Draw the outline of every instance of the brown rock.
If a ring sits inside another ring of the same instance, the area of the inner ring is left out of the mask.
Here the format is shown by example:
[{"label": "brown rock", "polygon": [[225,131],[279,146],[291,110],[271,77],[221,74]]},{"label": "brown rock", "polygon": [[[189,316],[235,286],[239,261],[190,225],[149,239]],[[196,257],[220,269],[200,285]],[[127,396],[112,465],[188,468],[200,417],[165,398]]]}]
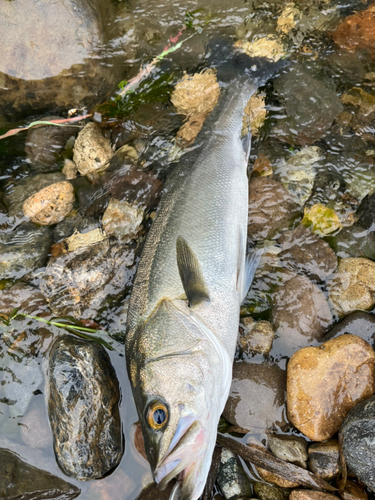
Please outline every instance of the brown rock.
[{"label": "brown rock", "polygon": [[265,483],[256,482],[254,485],[254,492],[259,500],[287,500],[289,497],[289,490],[280,488],[274,485],[270,485]]},{"label": "brown rock", "polygon": [[275,333],[271,324],[267,321],[261,321],[255,322],[251,317],[247,317],[242,320],[245,327],[245,331],[240,337],[240,342],[242,350],[247,353],[258,353],[266,355],[271,349]]},{"label": "brown rock", "polygon": [[249,217],[248,234],[254,240],[261,240],[276,237],[282,230],[290,227],[296,218],[300,216],[301,212],[301,208],[293,201],[292,197],[286,189],[278,182],[268,177],[253,177],[249,184]]},{"label": "brown rock", "polygon": [[375,305],[375,262],[364,258],[345,258],[340,261],[337,271],[329,284],[329,298],[335,310],[339,316],[344,316],[359,309],[365,310],[369,310]]},{"label": "brown rock", "polygon": [[65,176],[67,180],[71,180],[76,178],[77,176],[77,168],[75,164],[72,160],[66,159],[65,158],[64,164],[64,168],[63,166],[62,172]]},{"label": "brown rock", "polygon": [[262,430],[275,424],[281,426],[285,426],[284,414],[285,390],[285,371],[281,369],[276,365],[268,364],[255,364],[244,362],[235,362],[233,368],[233,380],[230,394],[223,413],[224,418],[228,421],[233,424],[249,430],[253,429]]},{"label": "brown rock", "polygon": [[123,243],[125,243],[136,237],[142,228],[141,224],[142,224],[144,213],[143,209],[139,207],[135,204],[131,204],[126,201],[120,201],[112,197],[102,218],[102,224],[107,234],[115,236],[118,239]]},{"label": "brown rock", "polygon": [[289,361],[287,371],[287,409],[290,422],[309,438],[314,441],[323,441],[332,437],[339,429],[347,413],[359,402],[371,396],[375,390],[375,379],[374,375],[375,353],[368,343],[353,335],[343,335],[335,339],[326,342],[319,347],[307,347],[296,352]]},{"label": "brown rock", "polygon": [[368,496],[364,489],[357,483],[353,481],[349,480],[346,483],[345,488],[339,492],[340,496],[341,496],[342,500],[367,500]]},{"label": "brown rock", "polygon": [[17,308],[24,313],[34,315],[42,315],[48,308],[47,302],[41,292],[36,288],[21,282],[18,282],[10,288],[1,290],[0,293],[0,313],[8,316]]},{"label": "brown rock", "polygon": [[176,482],[172,481],[167,485],[166,490],[160,491],[155,483],[153,483],[142,490],[142,492],[138,496],[136,500],[169,500],[172,490]]},{"label": "brown rock", "polygon": [[337,267],[337,258],[334,252],[326,242],[307,228],[300,224],[295,231],[289,231],[283,234],[278,242],[282,245],[282,251],[278,256],[287,267],[299,273],[306,274],[314,280],[320,281],[325,280],[327,276],[333,273]]},{"label": "brown rock", "polygon": [[273,484],[282,488],[294,488],[298,487],[300,483],[295,483],[287,480],[276,474],[274,474],[268,471],[258,467],[256,469],[261,478],[265,480],[267,482]]},{"label": "brown rock", "polygon": [[336,30],[332,35],[334,40],[341,48],[345,48],[350,52],[354,52],[357,48],[362,49],[368,49],[372,56],[375,57],[375,5],[370,5],[367,9],[350,16],[343,20]]},{"label": "brown rock", "polygon": [[307,452],[307,442],[303,438],[291,435],[280,435],[269,433],[267,436],[267,445],[270,450],[276,457],[289,462],[294,463],[299,466],[306,469],[307,467],[306,461],[308,457]]},{"label": "brown rock", "polygon": [[70,213],[73,207],[74,197],[74,190],[72,184],[67,181],[63,181],[48,186],[26,199],[23,205],[23,214],[33,222],[42,225],[50,225],[59,223]]},{"label": "brown rock", "polygon": [[322,443],[313,444],[308,448],[309,462],[309,469],[318,476],[329,481],[339,474],[339,445],[337,440],[332,439]]},{"label": "brown rock", "polygon": [[338,498],[334,495],[327,493],[319,491],[307,490],[293,490],[290,495],[289,500],[334,500]]},{"label": "brown rock", "polygon": [[113,152],[110,143],[102,134],[99,128],[95,123],[91,122],[86,125],[83,130],[79,133],[74,146],[74,154],[73,159],[81,175],[87,175],[91,177],[106,170],[109,166],[109,160],[113,157]]}]

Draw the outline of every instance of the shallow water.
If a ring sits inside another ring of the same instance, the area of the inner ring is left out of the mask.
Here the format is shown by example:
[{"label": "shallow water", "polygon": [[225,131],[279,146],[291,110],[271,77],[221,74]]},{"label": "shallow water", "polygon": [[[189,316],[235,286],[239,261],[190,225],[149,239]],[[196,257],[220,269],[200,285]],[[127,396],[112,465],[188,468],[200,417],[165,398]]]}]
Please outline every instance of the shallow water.
[{"label": "shallow water", "polygon": [[[102,0],[104,41],[96,48],[93,58],[114,76],[113,81],[87,111],[96,110],[103,132],[117,148],[127,143],[139,150],[143,170],[154,173],[163,183],[169,172],[174,148],[174,137],[183,120],[169,100],[173,87],[185,72],[194,73],[207,67],[205,53],[207,42],[215,37],[251,40],[254,35],[277,35],[276,23],[287,1],[271,2],[240,0],[177,1],[161,3],[153,0],[114,1],[109,5]],[[354,213],[365,195],[375,192],[375,105],[372,114],[360,117],[357,108],[341,104],[340,97],[356,86],[371,94],[375,94],[375,78],[367,76],[375,71],[375,61],[366,49],[360,49],[354,54],[338,47],[329,34],[345,16],[353,13],[357,2],[317,2],[308,7],[301,1],[298,6],[306,15],[305,25],[284,38],[289,65],[264,86],[268,116],[259,136],[253,139],[249,165],[253,165],[261,152],[271,161],[275,180],[280,180],[283,163],[305,146],[319,146],[324,156],[316,162],[312,194],[306,205],[310,207],[315,203],[334,204],[338,199],[343,213]],[[82,482],[63,476],[55,461],[52,444],[42,449],[34,449],[24,444],[20,430],[29,411],[39,408],[46,414],[45,391],[45,355],[51,338],[66,332],[60,328],[44,325],[35,319],[18,319],[0,329],[0,446],[13,450],[29,463],[64,478],[81,489],[80,499],[133,500],[152,479],[148,464],[135,449],[133,438],[137,416],[126,373],[122,344],[109,354],[121,386],[121,416],[125,441],[125,452],[121,463],[113,473],[100,481]],[[28,159],[25,149],[26,131],[0,142],[0,242],[29,244],[37,226],[16,235],[16,228],[25,221],[22,215],[8,213],[7,201],[21,181],[41,172]],[[271,319],[274,294],[292,264],[273,260],[272,252],[266,255],[242,310],[243,316],[251,314],[257,319]],[[93,186],[85,178],[79,177],[73,183],[77,195],[75,205],[77,219],[91,216],[99,223],[107,203],[108,185]],[[135,93],[121,101],[115,100],[120,82],[134,77],[142,67],[163,51],[170,37],[175,37],[184,26],[188,26],[181,39],[195,35],[162,61]],[[121,341],[126,317],[126,308],[135,267],[129,271],[126,289],[103,307],[98,316],[90,318]],[[372,227],[349,232],[349,226],[325,238],[339,257],[364,256],[358,242],[373,231]],[[49,103],[43,110],[9,111],[0,117],[0,133],[50,115],[67,116],[68,108]],[[36,269],[16,268],[0,277],[0,287],[6,290],[20,279],[38,288],[48,259],[44,258],[44,265]],[[300,347],[319,344],[315,339],[292,345],[276,342],[266,360],[285,369],[288,358]],[[265,362],[262,355],[244,355],[238,350],[237,357],[257,363]],[[132,245],[138,257],[144,236],[152,221],[148,218],[143,235]],[[58,232],[59,224],[50,235],[52,245],[64,239]],[[318,288],[327,296],[326,278],[317,282]],[[261,426],[253,432],[259,439],[266,439]],[[62,171],[63,159],[59,156],[55,171]],[[111,181],[122,189],[121,175]],[[2,252],[1,259],[11,259],[11,252]],[[291,82],[297,82],[291,95]],[[274,429],[286,433],[296,430]],[[375,258],[375,252],[365,256]]]}]

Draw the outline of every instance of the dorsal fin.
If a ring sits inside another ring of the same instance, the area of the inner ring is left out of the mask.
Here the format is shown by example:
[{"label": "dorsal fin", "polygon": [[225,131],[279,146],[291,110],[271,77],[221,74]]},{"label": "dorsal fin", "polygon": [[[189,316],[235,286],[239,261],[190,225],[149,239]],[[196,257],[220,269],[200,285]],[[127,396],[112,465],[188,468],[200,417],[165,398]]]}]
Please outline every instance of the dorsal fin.
[{"label": "dorsal fin", "polygon": [[190,306],[193,307],[203,302],[209,302],[210,298],[204,279],[200,264],[194,253],[184,238],[180,236],[177,237],[176,245],[177,263],[180,276],[182,283],[184,289]]}]

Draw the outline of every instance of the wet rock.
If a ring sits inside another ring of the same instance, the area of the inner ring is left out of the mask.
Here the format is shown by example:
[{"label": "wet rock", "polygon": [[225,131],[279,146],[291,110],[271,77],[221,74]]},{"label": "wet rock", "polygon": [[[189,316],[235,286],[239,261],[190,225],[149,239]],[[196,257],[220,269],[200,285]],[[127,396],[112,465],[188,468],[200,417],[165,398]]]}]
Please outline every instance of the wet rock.
[{"label": "wet rock", "polygon": [[91,217],[86,217],[80,214],[75,214],[68,217],[54,227],[53,232],[53,238],[55,242],[58,242],[72,236],[73,233],[77,231],[83,233],[91,231],[100,227],[100,223],[95,218]]},{"label": "wet rock", "polygon": [[145,488],[139,495],[136,500],[156,500],[154,499],[163,500],[169,500],[172,491],[174,486],[176,482],[172,481],[167,484],[166,490],[160,491],[155,483],[153,483]]},{"label": "wet rock", "polygon": [[342,105],[334,89],[329,88],[325,83],[317,78],[301,65],[294,67],[289,71],[277,78],[274,82],[274,87],[278,97],[284,107],[287,117],[281,120],[278,120],[278,124],[274,127],[273,134],[283,141],[293,145],[297,145],[306,146],[311,144],[325,136],[335,118],[340,114],[343,109]]},{"label": "wet rock", "polygon": [[374,347],[375,323],[375,317],[371,314],[363,312],[356,312],[348,315],[331,329],[324,337],[323,340],[325,342],[344,334],[350,334],[358,336]]},{"label": "wet rock", "polygon": [[375,491],[375,456],[373,447],[373,443],[375,438],[375,395],[356,405],[347,415],[342,425],[340,433],[343,439],[343,450],[346,462],[349,468],[365,485],[373,491]]},{"label": "wet rock", "polygon": [[275,329],[276,335],[273,345],[273,350],[289,356],[299,348],[309,345],[312,341],[321,339],[324,333],[332,321],[332,315],[327,301],[322,291],[306,277],[296,275],[279,287],[273,298],[272,317],[272,322]]},{"label": "wet rock", "polygon": [[252,135],[253,136],[258,136],[261,128],[266,120],[267,112],[265,102],[265,94],[258,92],[252,96],[246,105],[244,109],[244,117],[243,122],[242,135],[245,136],[250,130]]},{"label": "wet rock", "polygon": [[106,239],[107,237],[106,233],[99,228],[95,229],[84,233],[80,233],[77,231],[72,235],[64,241],[64,243],[68,252],[72,252],[80,248],[87,247],[100,242]]},{"label": "wet rock", "polygon": [[123,454],[121,421],[119,412],[120,392],[118,380],[107,353],[103,346],[94,342],[82,340],[72,336],[66,335],[57,339],[51,349],[49,359],[49,389],[48,410],[51,427],[54,439],[54,449],[57,462],[62,471],[67,475],[81,480],[100,479],[118,465]]},{"label": "wet rock", "polygon": [[291,482],[276,474],[274,474],[264,469],[257,467],[256,469],[260,477],[265,481],[272,484],[280,487],[281,488],[294,488],[298,487],[300,483]]},{"label": "wet rock", "polygon": [[10,288],[0,290],[0,313],[9,316],[17,308],[24,313],[32,315],[39,315],[46,311],[48,307],[44,297],[37,288],[22,282],[18,282]]},{"label": "wet rock", "polygon": [[76,178],[77,176],[77,171],[78,171],[77,167],[73,161],[68,159],[65,159],[64,164],[64,168],[63,166],[62,172],[65,176],[67,180],[72,180]]},{"label": "wet rock", "polygon": [[50,259],[40,285],[41,291],[46,298],[54,315],[59,316],[71,315],[78,318],[88,319],[94,319],[98,312],[109,298],[113,298],[123,293],[125,286],[130,284],[134,271],[132,267],[134,260],[134,251],[111,240],[106,239],[89,246],[84,246],[76,250]]},{"label": "wet rock", "polygon": [[267,445],[271,452],[278,458],[295,464],[303,468],[307,469],[307,461],[308,457],[307,452],[307,442],[303,438],[287,435],[267,434]]},{"label": "wet rock", "polygon": [[276,237],[284,229],[288,229],[300,215],[300,208],[293,200],[291,196],[285,188],[279,183],[268,177],[257,177],[251,179],[249,185],[249,216],[248,235],[254,240],[261,240]]},{"label": "wet rock", "polygon": [[219,469],[217,476],[217,482],[223,495],[226,500],[234,500],[239,498],[251,496],[251,490],[250,483],[236,455],[226,448],[222,448]]},{"label": "wet rock", "polygon": [[80,493],[79,488],[45,471],[41,470],[26,463],[19,458],[16,454],[9,450],[2,448],[0,450],[0,461],[2,468],[0,478],[0,497],[9,500],[27,499],[34,500],[41,500],[44,498],[60,500],[69,500],[77,497]]},{"label": "wet rock", "polygon": [[269,159],[262,153],[261,152],[255,161],[254,164],[252,171],[252,176],[272,176],[273,172],[272,165]]},{"label": "wet rock", "polygon": [[[77,134],[77,128],[73,127],[63,127],[47,125],[47,126],[34,127],[28,130],[25,147],[28,159],[30,160],[32,169],[41,172],[47,172],[51,170],[59,170],[58,161],[69,138]],[[42,117],[43,122],[58,119],[62,117],[55,116]]]},{"label": "wet rock", "polygon": [[305,207],[304,212],[304,216],[300,224],[310,228],[313,232],[322,237],[326,236],[339,230],[343,227],[341,222],[335,210],[318,203],[314,205],[310,208]]},{"label": "wet rock", "polygon": [[267,36],[258,38],[253,40],[249,42],[240,41],[236,42],[235,47],[242,50],[251,57],[264,57],[271,60],[276,62],[286,55],[286,52],[282,42],[279,38],[273,35],[267,35]]},{"label": "wet rock", "polygon": [[45,225],[52,225],[60,222],[72,211],[74,200],[74,190],[72,184],[67,181],[55,183],[39,191],[26,199],[23,205],[23,212],[26,217],[36,224]]},{"label": "wet rock", "polygon": [[319,347],[307,347],[296,352],[289,361],[287,371],[287,408],[289,420],[293,425],[310,439],[314,441],[323,441],[332,437],[339,429],[347,413],[359,402],[371,396],[375,390],[374,366],[375,362],[375,353],[368,343],[353,335],[344,335],[324,343]]},{"label": "wet rock", "polygon": [[336,313],[340,316],[344,316],[359,309],[369,310],[375,305],[375,263],[367,259],[361,258],[347,258],[340,261],[337,271],[329,284],[329,298]]},{"label": "wet rock", "polygon": [[287,500],[289,497],[289,490],[280,488],[276,486],[264,483],[256,482],[254,485],[254,492],[259,500]]},{"label": "wet rock", "polygon": [[333,500],[338,498],[336,496],[325,492],[309,490],[295,490],[291,492],[289,499],[292,500]]},{"label": "wet rock", "polygon": [[233,380],[230,394],[223,413],[224,418],[233,425],[236,425],[248,430],[256,429],[257,431],[272,427],[275,425],[285,427],[285,422],[283,414],[284,410],[284,396],[286,375],[284,370],[273,364],[253,364],[245,362],[235,362],[233,368]]},{"label": "wet rock", "polygon": [[325,165],[323,170],[319,170],[316,175],[311,200],[310,198],[310,203],[315,204],[331,205],[332,202],[342,201],[342,196],[346,189],[346,183],[342,175],[334,170],[330,169],[329,165]]},{"label": "wet rock", "polygon": [[47,416],[45,413],[44,409],[40,408],[35,408],[29,411],[26,416],[22,419],[21,428],[21,434],[23,442],[27,445],[33,448],[44,448],[49,447],[52,443],[52,437]]},{"label": "wet rock", "polygon": [[368,496],[363,487],[362,487],[357,483],[353,481],[349,480],[346,483],[345,488],[339,492],[340,496],[341,496],[342,500],[367,500]]},{"label": "wet rock", "polygon": [[282,250],[279,256],[284,265],[296,272],[305,274],[312,279],[318,281],[323,281],[337,269],[337,258],[335,254],[328,244],[318,236],[300,224],[295,231],[285,232],[279,240]]},{"label": "wet rock", "polygon": [[338,475],[340,469],[339,464],[339,445],[337,440],[332,440],[332,439],[322,443],[314,444],[310,445],[308,450],[309,460],[309,469],[318,476],[329,481]]},{"label": "wet rock", "polygon": [[332,35],[335,42],[342,48],[344,48],[353,53],[357,49],[367,49],[375,59],[375,6],[371,4],[368,8],[344,19]]},{"label": "wet rock", "polygon": [[245,332],[240,337],[240,344],[244,353],[251,353],[268,354],[271,349],[275,333],[270,323],[264,320],[255,322],[252,318],[248,317],[243,319],[243,323],[245,327]]},{"label": "wet rock", "polygon": [[126,201],[120,201],[112,197],[102,218],[102,224],[107,234],[114,236],[123,243],[129,242],[131,239],[135,238],[142,228],[142,223],[144,215],[143,209],[131,204]]},{"label": "wet rock", "polygon": [[86,125],[83,130],[79,133],[74,146],[74,154],[73,159],[81,175],[86,175],[90,178],[94,178],[95,174],[99,174],[109,167],[109,160],[113,157],[113,152],[110,143],[102,134],[99,128],[95,123],[91,122]]}]

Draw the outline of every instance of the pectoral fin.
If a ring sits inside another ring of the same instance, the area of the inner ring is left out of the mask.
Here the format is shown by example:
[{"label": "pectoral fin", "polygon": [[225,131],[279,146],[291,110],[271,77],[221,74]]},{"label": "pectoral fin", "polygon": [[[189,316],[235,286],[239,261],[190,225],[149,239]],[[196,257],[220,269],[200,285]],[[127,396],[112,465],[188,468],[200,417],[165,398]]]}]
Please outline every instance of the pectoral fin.
[{"label": "pectoral fin", "polygon": [[247,293],[248,293],[255,275],[258,266],[262,256],[264,252],[264,247],[251,250],[246,256],[245,261],[245,267],[241,271],[239,275],[238,283],[238,287],[240,291],[241,295],[241,303],[245,300]]},{"label": "pectoral fin", "polygon": [[181,280],[190,306],[193,307],[203,302],[209,302],[210,298],[204,279],[200,264],[194,253],[184,238],[179,235],[176,242],[177,264]]}]

